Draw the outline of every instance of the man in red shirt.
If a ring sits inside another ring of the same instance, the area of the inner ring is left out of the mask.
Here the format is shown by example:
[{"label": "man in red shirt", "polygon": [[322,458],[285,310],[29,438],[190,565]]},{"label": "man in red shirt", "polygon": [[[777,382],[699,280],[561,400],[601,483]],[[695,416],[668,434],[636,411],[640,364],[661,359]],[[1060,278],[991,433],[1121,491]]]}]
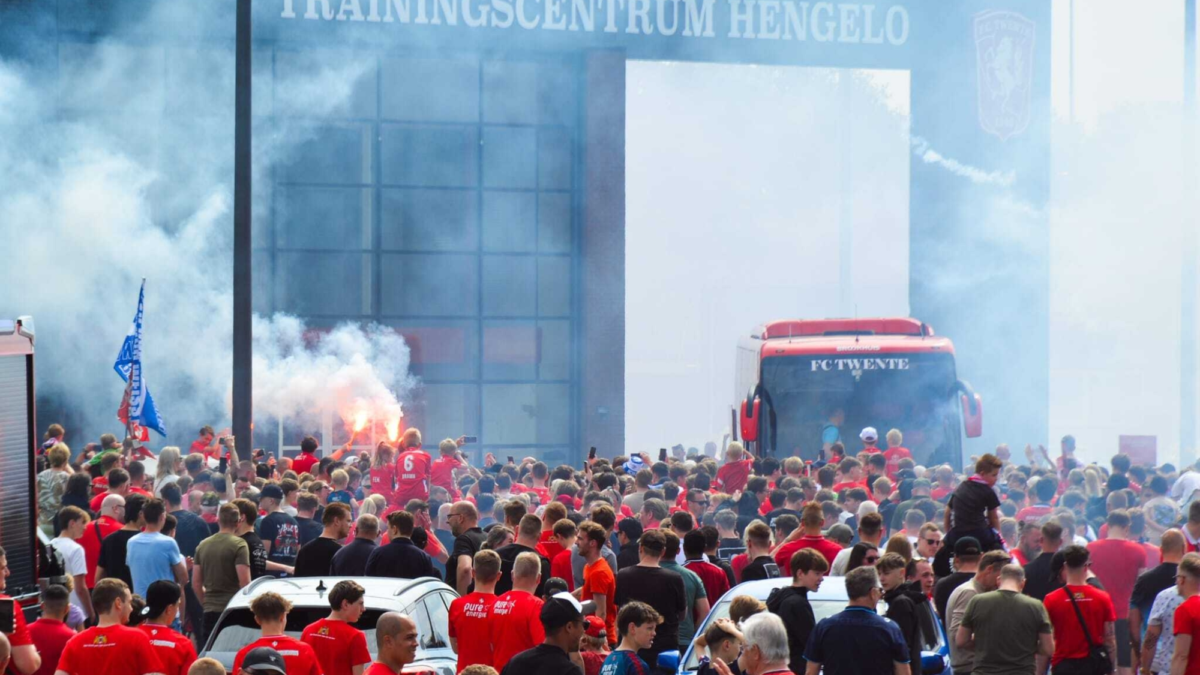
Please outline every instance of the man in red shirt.
[{"label": "man in red shirt", "polygon": [[365,675],[399,675],[403,668],[414,661],[418,642],[418,630],[415,622],[407,616],[394,612],[388,612],[381,615],[376,625],[377,659],[367,670]]},{"label": "man in red shirt", "polygon": [[451,646],[458,655],[456,674],[471,665],[492,665],[492,647],[490,631],[490,621],[496,597],[494,593],[496,582],[499,578],[501,561],[497,553],[491,550],[481,550],[473,556],[473,573],[475,588],[473,592],[455,599],[450,605],[448,627]]},{"label": "man in red shirt", "polygon": [[706,539],[704,533],[697,529],[686,533],[681,541],[685,558],[684,566],[699,576],[704,586],[711,607],[715,607],[719,599],[730,588],[728,578],[722,568],[704,559],[705,555]]},{"label": "man in red shirt", "polygon": [[1173,616],[1173,632],[1175,639],[1170,671],[1171,675],[1200,675],[1200,648],[1197,644],[1197,637],[1200,633],[1200,555],[1189,553],[1180,560],[1176,582],[1176,587],[1180,595],[1186,599],[1177,607]]},{"label": "man in red shirt", "polygon": [[902,446],[903,440],[902,432],[897,429],[891,429],[886,436],[887,443],[889,447],[883,454],[886,460],[886,475],[891,481],[895,482],[899,468],[900,461],[907,458],[912,459],[911,452],[906,448]]},{"label": "man in red shirt", "polygon": [[585,557],[584,578],[583,586],[574,592],[575,597],[584,602],[593,601],[595,605],[594,615],[604,621],[610,647],[615,647],[617,643],[616,618],[617,610],[615,605],[616,587],[615,573],[601,555],[607,539],[605,528],[594,522],[587,521],[579,525],[576,547],[581,556]]},{"label": "man in red shirt", "polygon": [[751,473],[754,459],[746,453],[743,446],[736,441],[730,443],[726,452],[726,463],[718,469],[715,484],[720,491],[728,494],[732,494],[743,489]]},{"label": "man in red shirt", "polygon": [[126,626],[132,609],[131,594],[125,583],[119,579],[109,578],[99,581],[92,593],[92,603],[98,615],[98,625],[79,633],[68,642],[62,653],[56,669],[56,675],[93,675],[97,673],[108,675],[145,675],[166,673],[146,633]]},{"label": "man in red shirt", "polygon": [[255,598],[251,603],[250,608],[262,631],[262,637],[250,643],[237,652],[234,662],[233,672],[238,673],[242,661],[250,651],[260,647],[269,647],[277,651],[285,661],[287,675],[322,675],[320,665],[312,647],[306,643],[286,635],[284,631],[288,612],[292,609],[291,603],[276,592],[267,592]]},{"label": "man in red shirt", "polygon": [[821,531],[824,519],[821,503],[808,503],[802,512],[801,527],[791,533],[784,542],[775,549],[774,558],[782,576],[791,576],[790,559],[796,551],[806,548],[812,548],[821,553],[827,562],[832,561],[842,549],[840,545],[823,537]]},{"label": "man in red shirt", "polygon": [[453,501],[457,501],[462,498],[455,479],[455,470],[469,468],[465,456],[461,454],[459,450],[465,438],[459,438],[458,440],[446,439],[439,443],[439,458],[432,463],[431,476],[432,485],[443,487],[450,493]]},{"label": "man in red shirt", "polygon": [[146,596],[146,621],[137,627],[147,635],[164,669],[164,675],[187,675],[188,670],[197,657],[196,651],[191,640],[171,628],[172,623],[178,618],[183,596],[180,586],[169,580],[156,580],[149,585]]},{"label": "man in red shirt", "polygon": [[528,490],[538,495],[539,500],[539,504],[548,504],[550,501],[550,493],[548,485],[549,475],[549,471],[547,465],[543,462],[534,462],[531,467],[530,471],[531,485]]},{"label": "man in red shirt", "polygon": [[838,464],[839,480],[831,489],[836,494],[843,490],[859,487],[866,489],[867,487],[862,475],[862,469],[861,464],[856,458],[846,458]]},{"label": "man in red shirt", "polygon": [[401,443],[402,450],[397,459],[395,505],[403,506],[411,499],[429,500],[432,460],[428,453],[421,449],[422,439],[420,431],[415,428],[408,428],[404,433]]},{"label": "man in red shirt", "polygon": [[537,549],[541,555],[552,561],[564,549],[554,533],[554,527],[558,521],[567,518],[567,509],[563,503],[555,501],[546,505],[541,517],[542,528]]},{"label": "man in red shirt", "polygon": [[76,635],[75,631],[64,623],[69,613],[69,604],[70,592],[63,586],[55,584],[47,587],[41,593],[41,618],[28,626],[28,634],[37,653],[35,655],[41,657],[41,667],[37,669],[35,675],[54,675],[60,656],[68,641]]},{"label": "man in red shirt", "polygon": [[207,425],[202,427],[199,433],[199,437],[191,444],[189,453],[195,453],[214,457],[218,455],[218,446],[215,437],[215,433],[212,427]]},{"label": "man in red shirt", "polygon": [[125,497],[119,494],[102,495],[103,499],[98,508],[99,517],[86,525],[83,535],[78,542],[84,550],[87,567],[86,582],[89,589],[95,587],[95,575],[99,559],[102,542],[111,534],[122,528],[124,523]]},{"label": "man in red shirt", "polygon": [[1108,538],[1088,543],[1088,550],[1091,557],[1091,568],[1111,597],[1115,610],[1116,621],[1115,626],[1118,649],[1118,665],[1125,670],[1132,666],[1130,631],[1128,618],[1131,594],[1138,577],[1148,566],[1146,551],[1139,543],[1127,539],[1131,520],[1127,511],[1119,509],[1111,512],[1107,518]]},{"label": "man in red shirt", "polygon": [[1087,583],[1089,556],[1088,550],[1081,546],[1073,545],[1062,549],[1067,577],[1066,586],[1048,594],[1043,603],[1053,627],[1055,650],[1051,658],[1052,670],[1059,668],[1060,663],[1067,661],[1076,662],[1066,664],[1062,670],[1069,672],[1088,672],[1086,660],[1089,654],[1089,643],[1075,610],[1076,606],[1084,619],[1092,645],[1106,644],[1114,662],[1112,668],[1116,671],[1117,648],[1114,625],[1116,615],[1113,602],[1107,592],[1096,589]]},{"label": "man in red shirt", "polygon": [[[551,560],[551,577],[557,577],[565,580],[569,591],[574,592],[576,585],[574,575],[572,558],[573,550],[578,534],[577,526],[569,518],[563,518],[554,524],[552,532],[560,550]],[[633,546],[636,548],[636,541]]]},{"label": "man in red shirt", "polygon": [[1033,492],[1038,503],[1022,508],[1017,515],[1017,521],[1034,522],[1040,524],[1041,520],[1052,512],[1054,507],[1051,503],[1057,492],[1057,481],[1049,477],[1040,478],[1035,484]]},{"label": "man in red shirt", "polygon": [[102,511],[103,500],[110,495],[118,495],[123,498],[128,494],[130,486],[130,475],[125,469],[115,468],[108,471],[106,476],[107,484],[107,491],[94,496],[89,504],[89,509],[94,513],[98,513]]},{"label": "man in red shirt", "polygon": [[544,601],[534,594],[540,579],[541,564],[539,555],[532,552],[518,554],[513,566],[513,589],[497,598],[492,608],[492,614],[489,620],[489,635],[494,650],[492,667],[500,672],[512,657],[543,642],[546,636],[539,616]]},{"label": "man in red shirt", "polygon": [[330,615],[311,624],[302,631],[301,640],[313,649],[324,675],[362,675],[363,670],[372,662],[364,633],[352,625],[359,620],[365,610],[365,589],[352,580],[343,580],[336,583],[329,592],[328,599],[332,611]]},{"label": "man in red shirt", "polygon": [[307,473],[313,476],[313,467],[318,464],[319,460],[316,455],[319,445],[315,438],[311,436],[307,436],[301,442],[301,451],[299,455],[293,459],[292,468],[298,476]]}]

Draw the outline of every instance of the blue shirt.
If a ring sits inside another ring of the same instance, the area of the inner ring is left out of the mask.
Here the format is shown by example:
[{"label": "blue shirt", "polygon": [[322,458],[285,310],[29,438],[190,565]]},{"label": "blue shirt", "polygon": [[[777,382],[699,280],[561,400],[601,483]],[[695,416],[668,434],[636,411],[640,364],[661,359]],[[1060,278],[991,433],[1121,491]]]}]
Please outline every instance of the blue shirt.
[{"label": "blue shirt", "polygon": [[175,581],[173,568],[175,564],[181,563],[184,559],[175,540],[158,532],[142,532],[132,537],[127,544],[126,562],[130,570],[133,583],[133,592],[145,598],[149,585],[155,581],[162,580]]},{"label": "blue shirt", "polygon": [[645,661],[638,656],[636,652],[624,650],[619,650],[610,653],[605,659],[600,670],[600,675],[650,675],[650,670]]},{"label": "blue shirt", "polygon": [[826,675],[892,675],[895,663],[910,663],[908,647],[898,625],[869,609],[858,607],[848,607],[843,611],[818,622],[809,640],[805,655],[807,662],[821,664]]}]

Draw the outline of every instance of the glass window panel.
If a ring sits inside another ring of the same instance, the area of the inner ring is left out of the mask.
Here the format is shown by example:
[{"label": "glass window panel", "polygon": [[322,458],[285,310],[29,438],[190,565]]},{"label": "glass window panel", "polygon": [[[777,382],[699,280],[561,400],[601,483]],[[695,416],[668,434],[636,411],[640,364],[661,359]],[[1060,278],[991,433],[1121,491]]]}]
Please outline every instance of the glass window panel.
[{"label": "glass window panel", "polygon": [[536,384],[494,384],[483,386],[483,441],[490,445],[525,444],[534,444],[537,440],[537,401]]},{"label": "glass window panel", "polygon": [[370,313],[371,258],[370,254],[324,252],[320,253],[278,251],[276,255],[277,267],[275,290],[279,311],[300,314],[352,315]]},{"label": "glass window panel", "polygon": [[356,188],[276,186],[276,246],[283,248],[348,249],[371,249],[371,221],[372,201],[370,188]]},{"label": "glass window panel", "polygon": [[543,124],[572,126],[576,124],[578,96],[576,92],[577,78],[576,70],[572,64],[548,62],[540,65],[538,100],[538,121]]},{"label": "glass window panel", "polygon": [[421,646],[426,649],[446,649],[450,646],[446,631],[439,628],[448,626],[449,620],[448,608],[441,598],[439,594],[432,594],[425,597],[423,601],[430,617],[431,633],[428,639],[423,641]]},{"label": "glass window panel", "polygon": [[543,253],[570,253],[572,249],[572,195],[568,193],[540,193],[538,197],[538,250]]},{"label": "glass window panel", "polygon": [[479,67],[477,58],[464,56],[447,58],[387,58],[382,61],[382,115],[386,118],[411,121],[471,122],[479,119]]},{"label": "glass window panel", "polygon": [[[164,105],[164,50],[158,47],[126,44],[106,40],[98,43],[59,42],[58,77],[59,105],[65,108],[128,110],[161,112]],[[97,76],[98,63],[103,65],[103,76]]]},{"label": "glass window panel", "polygon": [[[233,45],[226,49],[205,47],[174,48],[166,50],[166,108],[170,113],[192,116],[221,114],[232,119],[235,94],[235,65]],[[252,75],[256,79],[260,71],[259,52],[252,57],[255,69]],[[255,79],[253,91],[257,92],[262,83]]]},{"label": "glass window panel", "polygon": [[478,323],[473,320],[393,320],[385,322],[400,332],[409,348],[412,373],[427,382],[441,380],[464,380],[478,378]]},{"label": "glass window panel", "polygon": [[483,345],[483,375],[485,379],[498,380],[534,379],[537,374],[539,344],[538,325],[532,322],[500,321],[484,322]]},{"label": "glass window panel", "polygon": [[384,183],[414,186],[469,187],[477,184],[478,127],[448,127],[428,125],[388,125],[381,126],[381,175]]},{"label": "glass window panel", "polygon": [[483,263],[483,312],[485,316],[534,316],[537,304],[536,294],[537,290],[535,260],[531,257],[497,256],[485,256]]},{"label": "glass window panel", "polygon": [[538,186],[545,189],[570,189],[572,185],[572,135],[568,130],[559,128],[544,128],[539,131],[538,142]]},{"label": "glass window panel", "polygon": [[569,384],[538,384],[537,389],[537,442],[542,444],[555,443],[570,443],[570,415],[571,401]]},{"label": "glass window panel", "polygon": [[483,118],[485,122],[500,123],[536,123],[538,119],[538,67],[536,63],[513,61],[489,61],[483,65]]},{"label": "glass window panel", "polygon": [[478,233],[478,193],[472,190],[384,189],[382,193],[381,222],[381,247],[388,250],[477,251]]},{"label": "glass window panel", "polygon": [[319,183],[325,184],[366,183],[372,182],[371,126],[364,124],[339,124],[311,128],[308,138],[295,149],[287,161],[281,163],[277,176],[278,182]]},{"label": "glass window panel", "polygon": [[266,315],[273,313],[273,274],[272,255],[270,251],[258,250],[252,252],[253,273],[252,278],[252,308],[254,312]]},{"label": "glass window panel", "polygon": [[384,254],[382,258],[380,295],[382,313],[390,315],[461,316],[475,316],[478,308],[478,278],[476,257],[472,255],[424,255]]},{"label": "glass window panel", "polygon": [[463,384],[436,384],[424,383],[421,393],[423,401],[415,406],[410,416],[407,412],[405,424],[419,427],[426,439],[456,438],[464,434],[481,436],[481,442],[486,442],[484,433],[479,433],[479,389],[477,385]]},{"label": "glass window panel", "polygon": [[310,49],[302,51],[276,50],[274,97],[279,115],[317,118],[336,117],[374,118],[377,112],[376,97],[376,58],[372,53],[335,50]]},{"label": "glass window panel", "polygon": [[538,257],[538,314],[544,316],[566,316],[570,315],[571,288],[570,259],[565,257]]},{"label": "glass window panel", "polygon": [[537,224],[539,220],[535,194],[527,192],[509,192],[485,191],[483,197],[483,245],[486,252],[534,252],[537,246]]},{"label": "glass window panel", "polygon": [[539,322],[539,379],[544,380],[566,380],[570,378],[571,352],[571,321],[562,321],[552,320]]},{"label": "glass window panel", "polygon": [[483,134],[483,164],[484,186],[496,188],[531,188],[536,186],[536,130],[531,128],[485,127]]}]

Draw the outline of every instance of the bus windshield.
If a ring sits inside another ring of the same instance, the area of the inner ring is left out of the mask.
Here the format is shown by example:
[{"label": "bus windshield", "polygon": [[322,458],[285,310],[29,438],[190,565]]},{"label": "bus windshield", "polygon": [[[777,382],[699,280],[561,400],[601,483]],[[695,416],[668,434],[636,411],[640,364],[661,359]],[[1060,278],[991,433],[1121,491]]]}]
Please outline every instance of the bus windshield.
[{"label": "bus windshield", "polygon": [[[816,461],[822,448],[823,433],[833,434],[828,428],[834,426],[850,457],[862,447],[858,432],[869,426],[878,429],[880,449],[888,447],[884,437],[891,428],[902,431],[904,447],[911,449],[915,463],[926,465],[959,460],[961,445],[959,415],[955,391],[956,375],[952,353],[860,354],[840,354],[766,357],[762,361],[762,385],[764,389],[763,442],[774,455],[794,455]],[[770,412],[774,412],[774,435],[770,429]]]}]

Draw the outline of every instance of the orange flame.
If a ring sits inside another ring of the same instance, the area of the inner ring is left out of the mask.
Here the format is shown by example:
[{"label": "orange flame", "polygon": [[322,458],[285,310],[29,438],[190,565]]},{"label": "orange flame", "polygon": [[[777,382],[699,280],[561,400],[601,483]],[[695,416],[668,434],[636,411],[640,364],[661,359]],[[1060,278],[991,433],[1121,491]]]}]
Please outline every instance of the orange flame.
[{"label": "orange flame", "polygon": [[367,425],[369,418],[369,413],[365,410],[360,410],[355,415],[353,426],[353,432],[356,434],[362,431]]},{"label": "orange flame", "polygon": [[399,439],[401,418],[397,417],[387,420],[385,423],[385,427],[389,440],[394,443]]}]

